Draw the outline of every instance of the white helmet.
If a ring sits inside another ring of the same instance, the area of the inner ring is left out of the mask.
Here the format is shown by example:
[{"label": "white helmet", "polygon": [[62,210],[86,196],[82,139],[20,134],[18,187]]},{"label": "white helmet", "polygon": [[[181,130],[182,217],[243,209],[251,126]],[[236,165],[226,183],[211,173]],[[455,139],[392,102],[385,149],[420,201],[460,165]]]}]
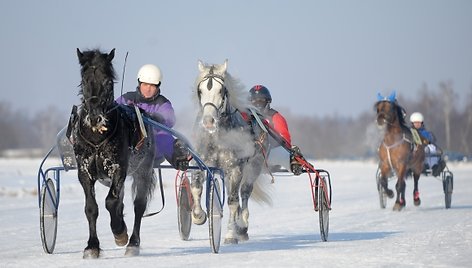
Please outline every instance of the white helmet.
[{"label": "white helmet", "polygon": [[161,81],[162,77],[160,69],[156,66],[152,64],[146,64],[141,67],[138,72],[137,78],[139,82],[141,82],[158,85]]},{"label": "white helmet", "polygon": [[410,122],[423,122],[424,120],[424,118],[422,114],[418,112],[415,112],[410,115]]}]

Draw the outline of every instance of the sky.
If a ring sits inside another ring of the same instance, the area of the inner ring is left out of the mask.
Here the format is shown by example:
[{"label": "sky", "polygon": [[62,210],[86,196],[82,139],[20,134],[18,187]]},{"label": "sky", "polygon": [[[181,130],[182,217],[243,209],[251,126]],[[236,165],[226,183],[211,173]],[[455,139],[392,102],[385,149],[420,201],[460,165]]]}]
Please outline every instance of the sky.
[{"label": "sky", "polygon": [[[451,209],[444,209],[444,196],[441,181],[432,177],[421,177],[419,182],[422,204],[418,208],[412,205],[412,180],[407,180],[406,208],[400,212],[392,211],[393,202],[390,198],[385,209],[380,208],[375,182],[377,162],[313,161],[314,166],[330,171],[333,189],[332,208],[329,214],[329,233],[327,242],[321,242],[318,220],[318,213],[313,211],[308,178],[304,175],[298,177],[280,174],[275,177],[275,183],[270,185],[272,206],[249,201],[249,241],[235,245],[221,244],[218,255],[211,252],[207,224],[199,226],[192,224],[189,241],[182,241],[179,237],[174,189],[175,170],[164,170],[165,207],[160,214],[143,220],[141,231],[141,255],[137,257],[124,257],[125,248],[115,246],[109,223],[109,215],[105,208],[107,188],[97,183],[96,194],[100,212],[97,223],[97,229],[103,256],[97,260],[83,260],[82,255],[88,236],[88,229],[83,207],[84,199],[81,187],[77,180],[75,171],[61,173],[61,192],[58,215],[58,227],[55,249],[52,255],[44,253],[40,237],[38,200],[36,194],[36,174],[40,159],[0,159],[0,204],[2,239],[0,246],[0,267],[10,268],[17,267],[211,267],[427,267],[470,267],[472,242],[472,163],[447,163],[454,176],[454,186]],[[133,215],[128,184],[125,196],[125,219],[130,229]],[[225,233],[229,210],[225,204],[224,211],[222,237]],[[158,193],[151,204],[152,209],[160,208]],[[57,164],[57,162],[46,162],[46,168]],[[390,180],[389,185],[393,190],[395,182]]]},{"label": "sky", "polygon": [[[425,83],[432,91],[439,91],[439,82],[452,81],[460,105],[472,92],[472,1],[456,0],[379,1],[375,0],[341,1],[296,0],[292,1],[220,1],[212,0],[190,1],[139,1],[107,0],[59,1],[8,0],[0,2],[0,56],[1,102],[10,103],[12,108],[32,115],[53,105],[67,116],[73,104],[79,104],[78,89],[80,77],[76,48],[83,50],[97,48],[107,51],[116,48],[114,63],[117,74],[115,96],[127,91],[135,90],[137,72],[140,66],[149,63],[157,64],[163,72],[162,94],[172,101],[177,112],[190,109],[193,85],[198,72],[198,60],[210,63],[221,63],[228,58],[228,71],[249,89],[256,84],[264,84],[270,89],[273,97],[272,106],[298,115],[317,116],[354,116],[372,109],[378,92],[388,94],[394,89],[400,97],[419,98],[417,92]],[[128,57],[124,69],[126,52]]]}]

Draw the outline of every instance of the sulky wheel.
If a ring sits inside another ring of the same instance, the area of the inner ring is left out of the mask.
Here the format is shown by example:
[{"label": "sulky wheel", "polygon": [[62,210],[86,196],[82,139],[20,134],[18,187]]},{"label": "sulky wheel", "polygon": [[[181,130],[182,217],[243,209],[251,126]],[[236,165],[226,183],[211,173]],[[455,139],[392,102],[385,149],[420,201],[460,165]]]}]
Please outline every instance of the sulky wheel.
[{"label": "sulky wheel", "polygon": [[218,253],[220,246],[222,221],[223,213],[223,187],[221,182],[220,184],[220,177],[218,174],[214,174],[214,178],[210,181],[209,202],[208,214],[209,222],[209,231],[210,243],[213,253]]},{"label": "sulky wheel", "polygon": [[55,246],[56,239],[57,233],[57,201],[58,203],[57,194],[55,188],[54,183],[52,179],[47,179],[46,183],[43,184],[41,189],[40,204],[40,226],[41,238],[44,251],[49,254],[53,253]]},{"label": "sulky wheel", "polygon": [[452,198],[453,186],[453,176],[451,172],[445,172],[444,176],[443,177],[443,186],[445,197],[445,208],[448,209],[451,207]]},{"label": "sulky wheel", "polygon": [[318,184],[318,200],[319,216],[320,234],[322,241],[327,241],[328,237],[329,227],[329,212],[330,208],[329,203],[329,198],[327,192],[328,191],[327,187],[326,180],[324,177],[320,177],[322,181],[323,182]]},{"label": "sulky wheel", "polygon": [[180,178],[178,193],[178,201],[177,205],[178,223],[179,233],[182,240],[188,240],[190,234],[192,222],[191,215],[191,202],[190,185],[188,177],[183,173]]}]

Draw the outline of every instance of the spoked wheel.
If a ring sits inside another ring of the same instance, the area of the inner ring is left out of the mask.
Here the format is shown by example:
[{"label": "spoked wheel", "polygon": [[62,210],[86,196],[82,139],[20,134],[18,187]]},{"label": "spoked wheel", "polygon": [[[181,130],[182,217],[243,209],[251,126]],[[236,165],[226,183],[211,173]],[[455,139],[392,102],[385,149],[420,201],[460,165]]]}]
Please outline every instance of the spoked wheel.
[{"label": "spoked wheel", "polygon": [[385,192],[385,191],[380,182],[381,178],[381,173],[380,169],[377,169],[376,178],[377,190],[378,190],[380,206],[383,210],[384,209],[386,208],[387,200],[387,195]]},{"label": "spoked wheel", "polygon": [[222,185],[219,180],[219,175],[215,174],[215,176],[210,184],[209,199],[208,217],[209,221],[209,231],[210,243],[213,253],[218,253],[220,247],[221,233],[221,229],[222,225],[221,223],[223,215],[223,206],[222,208],[223,200],[223,189]]},{"label": "spoked wheel", "polygon": [[329,213],[330,207],[328,202],[329,199],[327,195],[327,186],[326,181],[324,177],[321,177],[322,183],[318,185],[318,200],[319,216],[320,234],[322,241],[327,241],[328,237],[329,227]]},{"label": "spoked wheel", "polygon": [[178,193],[178,201],[177,205],[178,223],[179,233],[182,240],[188,240],[190,234],[192,222],[191,215],[191,200],[190,185],[188,177],[183,173],[180,178],[179,188]]},{"label": "spoked wheel", "polygon": [[57,231],[57,210],[56,206],[57,202],[57,196],[53,180],[51,179],[47,179],[46,183],[43,184],[41,189],[40,220],[40,229],[43,248],[46,253],[51,254],[53,253],[55,246]]},{"label": "spoked wheel", "polygon": [[443,186],[445,197],[445,208],[448,209],[451,207],[452,198],[453,186],[453,176],[451,172],[445,172],[445,174],[443,177]]}]

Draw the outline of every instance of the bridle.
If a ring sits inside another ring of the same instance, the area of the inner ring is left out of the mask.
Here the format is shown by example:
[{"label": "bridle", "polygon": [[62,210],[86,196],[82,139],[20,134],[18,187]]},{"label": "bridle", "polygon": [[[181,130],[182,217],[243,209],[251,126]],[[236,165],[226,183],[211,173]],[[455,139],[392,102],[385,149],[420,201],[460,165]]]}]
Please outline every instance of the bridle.
[{"label": "bridle", "polygon": [[204,103],[201,107],[201,112],[206,106],[210,106],[214,108],[217,112],[217,114],[219,118],[229,113],[228,109],[227,100],[227,88],[225,87],[224,76],[217,74],[215,74],[213,70],[215,66],[211,66],[210,69],[209,73],[205,75],[201,81],[199,82],[197,87],[198,89],[198,98],[201,102],[201,92],[199,88],[203,82],[208,80],[207,87],[208,90],[211,90],[213,87],[213,81],[214,81],[221,85],[222,89],[222,95],[223,101],[222,103],[219,107],[214,104],[215,103],[209,102]]},{"label": "bridle", "polygon": [[[84,96],[82,100],[82,105],[86,116],[84,117],[86,118],[92,110],[92,106],[91,102],[95,100],[98,102],[100,107],[106,106],[104,110],[104,114],[99,116],[103,119],[101,120],[106,120],[106,117],[112,112],[116,110],[116,113],[120,113],[116,109],[119,107],[113,100],[113,94],[108,94],[109,96],[100,97],[99,95],[95,95],[92,93],[91,96],[87,97]],[[120,115],[116,114],[116,118],[115,123],[112,130],[107,134],[106,138],[97,144],[96,144],[88,139],[83,135],[82,130],[81,123],[83,119],[80,113],[78,117],[79,121],[77,126],[78,130],[78,133],[85,142],[95,148],[96,152],[103,145],[107,143],[109,140],[115,133],[118,127],[118,123]],[[113,92],[113,79],[106,79],[100,84],[102,90],[110,91]],[[84,85],[88,85],[89,87],[93,87],[86,80],[82,79],[81,88],[82,86],[82,94],[91,93],[91,92],[84,92]],[[97,70],[96,66],[89,66],[94,74]],[[99,130],[100,134],[103,134],[101,130]],[[91,129],[95,132],[95,130]],[[105,127],[105,131],[107,130]]]},{"label": "bridle", "polygon": [[383,102],[389,102],[390,104],[390,110],[387,112],[383,110],[378,112],[377,115],[377,117],[378,119],[381,115],[384,120],[384,124],[385,123],[389,125],[393,125],[392,119],[394,119],[394,116],[395,110],[394,111],[395,106],[393,103],[387,100],[381,100],[378,105]]}]

